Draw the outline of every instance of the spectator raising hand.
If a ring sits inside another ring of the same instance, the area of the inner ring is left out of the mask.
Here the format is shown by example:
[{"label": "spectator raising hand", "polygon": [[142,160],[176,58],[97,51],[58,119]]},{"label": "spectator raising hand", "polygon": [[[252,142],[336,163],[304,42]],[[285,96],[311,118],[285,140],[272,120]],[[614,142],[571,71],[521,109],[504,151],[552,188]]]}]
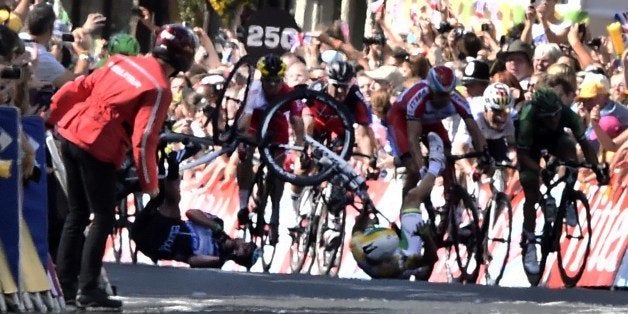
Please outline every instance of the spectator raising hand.
[{"label": "spectator raising hand", "polygon": [[100,13],[90,13],[87,18],[85,22],[81,28],[85,34],[92,34],[104,26],[107,19],[105,16]]}]

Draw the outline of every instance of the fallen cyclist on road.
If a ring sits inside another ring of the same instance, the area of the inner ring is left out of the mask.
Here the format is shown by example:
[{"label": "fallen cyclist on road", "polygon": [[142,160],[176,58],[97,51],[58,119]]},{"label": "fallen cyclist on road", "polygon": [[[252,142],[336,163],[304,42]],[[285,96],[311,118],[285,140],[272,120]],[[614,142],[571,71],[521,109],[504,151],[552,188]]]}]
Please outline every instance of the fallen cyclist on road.
[{"label": "fallen cyclist on road", "polygon": [[363,269],[371,278],[392,278],[407,279],[412,275],[418,280],[428,280],[432,272],[434,264],[438,258],[436,253],[437,249],[431,234],[429,223],[423,221],[418,207],[430,193],[435,179],[444,168],[444,143],[436,133],[431,132],[427,135],[429,146],[429,169],[421,169],[422,178],[418,186],[410,190],[404,198],[402,203],[401,228],[381,228],[375,227],[367,214],[360,214],[356,219],[352,234],[351,251],[359,267]]},{"label": "fallen cyclist on road", "polygon": [[223,231],[223,221],[218,217],[198,209],[191,209],[186,211],[187,221],[182,220],[179,206],[180,196],[180,179],[176,153],[170,153],[168,159],[169,169],[166,177],[162,184],[160,195],[150,201],[136,219],[130,231],[130,236],[136,243],[138,250],[156,262],[160,260],[173,260],[188,263],[190,267],[205,268],[221,268],[227,260],[231,260],[240,265],[249,268],[255,263],[259,255],[256,244],[237,238],[232,238]]}]

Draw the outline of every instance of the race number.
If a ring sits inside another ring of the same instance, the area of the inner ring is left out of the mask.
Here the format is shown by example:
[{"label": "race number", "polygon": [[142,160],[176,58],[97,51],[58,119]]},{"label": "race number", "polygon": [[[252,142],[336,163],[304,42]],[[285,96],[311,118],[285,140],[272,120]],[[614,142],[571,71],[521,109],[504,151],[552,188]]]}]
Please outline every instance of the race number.
[{"label": "race number", "polygon": [[274,26],[269,26],[263,27],[259,25],[250,25],[248,29],[248,33],[246,45],[249,47],[263,47],[269,49],[276,49],[279,45],[284,50],[290,50],[291,46],[291,40],[298,32],[295,28],[289,27],[281,29],[281,28]]},{"label": "race number", "polygon": [[289,50],[292,46],[292,42],[298,34],[300,30],[293,17],[288,12],[274,8],[264,8],[254,13],[244,26],[245,31],[245,44],[248,54],[256,57],[260,57],[269,53],[274,53],[280,55]]}]

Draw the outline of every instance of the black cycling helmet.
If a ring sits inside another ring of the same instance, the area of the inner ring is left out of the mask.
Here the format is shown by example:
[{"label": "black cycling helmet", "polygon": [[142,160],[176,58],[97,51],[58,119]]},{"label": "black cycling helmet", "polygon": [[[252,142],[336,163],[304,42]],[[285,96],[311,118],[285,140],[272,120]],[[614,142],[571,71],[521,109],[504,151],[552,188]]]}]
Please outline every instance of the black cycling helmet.
[{"label": "black cycling helmet", "polygon": [[196,37],[190,29],[180,24],[168,24],[161,27],[157,34],[157,36],[152,53],[155,57],[161,59],[176,69],[174,70],[186,72],[192,64],[195,51],[198,42]]},{"label": "black cycling helmet", "polygon": [[271,53],[264,56],[259,59],[255,68],[261,72],[262,80],[266,80],[281,81],[285,74],[287,66],[276,54]]},{"label": "black cycling helmet", "polygon": [[531,100],[533,106],[537,117],[544,117],[553,116],[561,110],[562,106],[562,100],[552,89],[548,88],[538,88],[534,93]]},{"label": "black cycling helmet", "polygon": [[336,61],[327,65],[326,70],[327,77],[329,82],[333,84],[349,84],[355,75],[354,69],[352,65],[344,61]]}]

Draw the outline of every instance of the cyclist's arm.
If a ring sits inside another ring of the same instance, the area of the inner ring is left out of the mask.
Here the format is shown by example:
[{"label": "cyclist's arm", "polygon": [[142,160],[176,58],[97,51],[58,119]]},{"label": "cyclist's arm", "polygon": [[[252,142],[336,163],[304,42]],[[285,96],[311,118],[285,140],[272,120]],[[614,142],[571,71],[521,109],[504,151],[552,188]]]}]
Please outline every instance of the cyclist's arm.
[{"label": "cyclist's arm", "polygon": [[423,156],[421,152],[420,140],[422,133],[422,123],[418,120],[408,120],[407,128],[408,134],[408,139],[409,149],[414,163],[418,168],[416,169],[421,169],[423,165]]},{"label": "cyclist's arm", "polygon": [[304,120],[301,116],[293,115],[294,116],[290,116],[290,120],[291,126],[293,129],[295,136],[295,145],[303,145],[304,143],[304,139],[305,129]]},{"label": "cyclist's arm", "polygon": [[582,151],[586,161],[591,164],[596,166],[599,163],[595,149],[591,144],[586,138],[586,136],[583,136],[577,139],[579,144],[580,144]]},{"label": "cyclist's arm", "polygon": [[[359,152],[365,155],[370,156],[372,155],[374,150],[375,144],[374,135],[372,129],[367,125],[363,125],[359,124],[356,129],[356,136]],[[368,158],[367,156],[363,158]]]},{"label": "cyclist's arm", "polygon": [[222,227],[215,220],[211,219],[202,211],[198,209],[190,209],[185,212],[187,218],[191,221],[197,224],[208,227],[214,232],[223,232]]},{"label": "cyclist's arm", "polygon": [[487,144],[486,140],[478,126],[472,116],[465,117],[463,120],[471,137],[475,151],[481,151],[486,150]]}]

